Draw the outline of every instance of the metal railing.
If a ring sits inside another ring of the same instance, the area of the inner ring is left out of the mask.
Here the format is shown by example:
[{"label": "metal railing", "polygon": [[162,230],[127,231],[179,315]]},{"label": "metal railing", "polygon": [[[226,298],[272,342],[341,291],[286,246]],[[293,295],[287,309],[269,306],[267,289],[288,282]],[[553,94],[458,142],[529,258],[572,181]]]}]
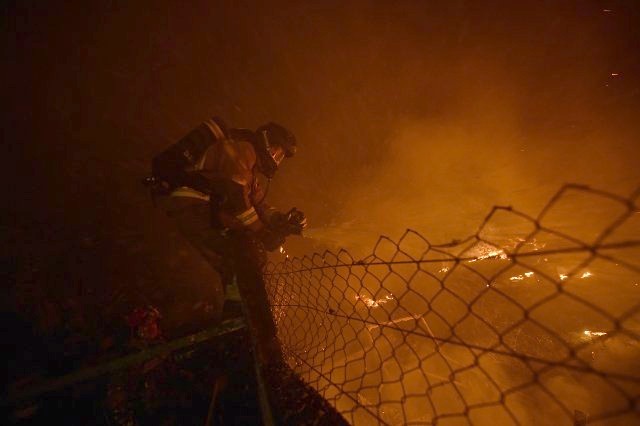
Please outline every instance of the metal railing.
[{"label": "metal railing", "polygon": [[630,424],[640,422],[640,189],[627,198],[577,185],[564,185],[535,218],[507,207],[494,207],[471,238],[444,245],[433,245],[417,231],[407,230],[397,241],[381,236],[370,256],[356,261],[347,250],[329,251],[266,266],[265,279],[279,338],[290,366],[353,424]]}]

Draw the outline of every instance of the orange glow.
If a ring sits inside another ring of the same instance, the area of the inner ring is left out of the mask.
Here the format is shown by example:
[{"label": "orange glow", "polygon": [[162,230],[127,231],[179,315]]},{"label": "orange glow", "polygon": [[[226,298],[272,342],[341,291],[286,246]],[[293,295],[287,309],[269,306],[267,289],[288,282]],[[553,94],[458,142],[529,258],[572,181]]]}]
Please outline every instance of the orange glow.
[{"label": "orange glow", "polygon": [[532,272],[526,272],[523,274],[510,277],[510,280],[513,281],[521,281],[525,279],[525,278],[529,278],[533,276],[535,274]]},{"label": "orange glow", "polygon": [[492,259],[499,259],[503,260],[508,258],[508,255],[501,249],[486,243],[480,243],[474,247],[470,254],[474,258],[467,262],[475,262],[479,260]]},{"label": "orange glow", "polygon": [[607,335],[607,333],[605,332],[601,332],[586,330],[582,333],[586,336],[591,337],[599,337]]},{"label": "orange glow", "polygon": [[362,300],[365,304],[367,307],[374,308],[378,307],[394,299],[393,295],[389,294],[383,298],[376,300],[374,300],[366,296],[358,295],[354,296],[356,300]]}]

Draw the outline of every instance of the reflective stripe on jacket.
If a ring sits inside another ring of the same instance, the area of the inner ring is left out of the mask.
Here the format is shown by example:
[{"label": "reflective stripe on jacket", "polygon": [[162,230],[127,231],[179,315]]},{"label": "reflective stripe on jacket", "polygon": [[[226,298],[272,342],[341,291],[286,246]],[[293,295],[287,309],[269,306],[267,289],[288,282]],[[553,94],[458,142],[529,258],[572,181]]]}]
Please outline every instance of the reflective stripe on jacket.
[{"label": "reflective stripe on jacket", "polygon": [[[239,130],[231,133],[232,138],[222,125],[215,119],[207,120],[200,125],[198,130],[207,129],[208,133],[214,140],[201,157],[193,160],[194,168],[189,172],[203,178],[209,183],[213,196],[222,201],[217,209],[220,222],[222,226],[231,228],[254,227],[261,221],[268,221],[269,216],[276,210],[264,203],[264,192],[257,177],[257,156],[251,140],[252,132]],[[205,192],[186,186],[181,186],[173,191],[171,195],[175,197],[189,197],[208,202],[211,197]]]}]

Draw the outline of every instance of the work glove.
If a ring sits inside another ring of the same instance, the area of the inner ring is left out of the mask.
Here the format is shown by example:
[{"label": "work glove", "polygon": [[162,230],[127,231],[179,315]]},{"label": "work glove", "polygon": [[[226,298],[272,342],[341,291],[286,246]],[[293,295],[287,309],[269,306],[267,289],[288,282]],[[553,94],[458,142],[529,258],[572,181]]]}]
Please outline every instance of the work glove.
[{"label": "work glove", "polygon": [[307,219],[305,215],[302,211],[298,210],[294,207],[287,214],[287,220],[292,234],[300,235],[307,226]]},{"label": "work glove", "polygon": [[302,211],[298,210],[294,207],[289,212],[285,213],[275,212],[269,224],[269,228],[281,235],[285,236],[293,234],[300,235],[307,226],[307,221],[306,217]]}]

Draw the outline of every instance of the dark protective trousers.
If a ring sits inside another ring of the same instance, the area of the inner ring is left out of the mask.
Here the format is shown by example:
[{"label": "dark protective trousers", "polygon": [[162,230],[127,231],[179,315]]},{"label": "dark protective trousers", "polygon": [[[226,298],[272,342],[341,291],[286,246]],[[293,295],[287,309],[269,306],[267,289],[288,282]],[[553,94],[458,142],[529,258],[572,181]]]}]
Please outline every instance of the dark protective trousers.
[{"label": "dark protective trousers", "polygon": [[239,289],[247,322],[255,342],[258,358],[262,363],[279,362],[282,357],[271,312],[262,274],[262,270],[266,257],[260,243],[247,231],[233,231],[225,233],[211,227],[209,202],[187,197],[166,197],[158,203],[177,226],[179,230],[187,239],[219,273],[225,288],[235,280]]}]

